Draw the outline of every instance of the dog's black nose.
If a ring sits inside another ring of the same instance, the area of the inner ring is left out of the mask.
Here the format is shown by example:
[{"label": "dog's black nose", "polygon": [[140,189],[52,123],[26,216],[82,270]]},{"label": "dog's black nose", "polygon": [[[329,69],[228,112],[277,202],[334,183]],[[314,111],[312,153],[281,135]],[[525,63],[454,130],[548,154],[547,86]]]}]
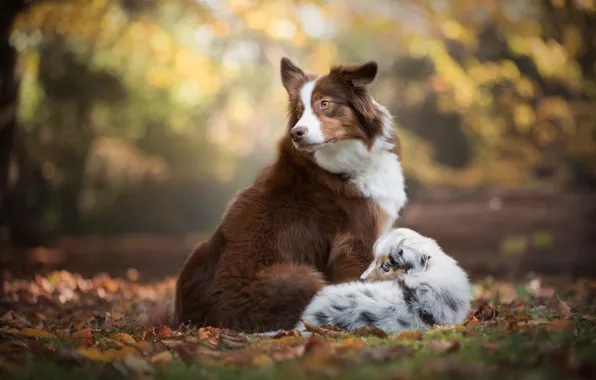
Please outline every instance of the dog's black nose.
[{"label": "dog's black nose", "polygon": [[363,277],[360,277],[359,280],[360,282],[364,282],[367,280]]},{"label": "dog's black nose", "polygon": [[307,128],[303,126],[296,126],[291,129],[290,133],[291,137],[292,140],[297,142],[301,140],[303,136],[307,134]]}]

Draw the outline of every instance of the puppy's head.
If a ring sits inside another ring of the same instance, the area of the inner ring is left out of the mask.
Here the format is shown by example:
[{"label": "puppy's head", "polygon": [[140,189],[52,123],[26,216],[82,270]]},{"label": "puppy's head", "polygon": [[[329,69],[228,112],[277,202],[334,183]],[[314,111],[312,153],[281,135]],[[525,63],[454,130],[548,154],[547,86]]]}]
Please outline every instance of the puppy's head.
[{"label": "puppy's head", "polygon": [[421,272],[427,268],[430,257],[415,244],[408,244],[408,239],[404,237],[395,235],[389,236],[386,240],[381,239],[379,243],[375,245],[375,257],[373,261],[367,269],[361,276],[359,281],[379,281],[394,278],[400,275]]}]

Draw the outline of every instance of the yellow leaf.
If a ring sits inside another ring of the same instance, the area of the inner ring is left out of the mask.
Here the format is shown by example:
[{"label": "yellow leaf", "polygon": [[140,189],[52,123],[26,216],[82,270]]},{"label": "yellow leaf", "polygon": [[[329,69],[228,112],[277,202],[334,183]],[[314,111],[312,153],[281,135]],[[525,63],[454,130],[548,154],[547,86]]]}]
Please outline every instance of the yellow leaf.
[{"label": "yellow leaf", "polygon": [[164,351],[160,353],[155,355],[150,359],[150,363],[153,364],[164,364],[169,362],[174,359],[173,358],[172,354],[168,351]]},{"label": "yellow leaf", "polygon": [[117,333],[119,334],[115,334],[112,338],[114,340],[120,342],[124,344],[128,344],[132,345],[136,343],[136,341],[129,334],[123,333]]},{"label": "yellow leaf", "polygon": [[84,348],[80,348],[76,350],[79,355],[86,359],[106,362],[111,361],[111,358],[98,350],[99,349],[93,348],[88,349]]},{"label": "yellow leaf", "polygon": [[260,366],[260,367],[269,365],[273,363],[273,360],[269,357],[264,354],[260,354],[253,358],[253,364],[256,366]]},{"label": "yellow leaf", "polygon": [[114,339],[107,338],[102,340],[103,343],[111,343],[121,347],[124,345],[122,342],[114,340]]},{"label": "yellow leaf", "polygon": [[410,331],[403,331],[403,332],[399,334],[398,338],[404,340],[421,340],[422,338],[422,333],[419,331],[408,330]]},{"label": "yellow leaf", "polygon": [[10,334],[19,335],[20,335],[20,331],[19,330],[14,328],[11,328],[6,331],[6,332]]},{"label": "yellow leaf", "polygon": [[25,328],[20,331],[20,335],[31,337],[43,338],[52,339],[56,339],[56,335],[53,334],[42,330],[31,328]]},{"label": "yellow leaf", "polygon": [[352,349],[360,349],[365,347],[369,345],[361,339],[356,337],[350,337],[341,341],[339,344],[341,348]]}]

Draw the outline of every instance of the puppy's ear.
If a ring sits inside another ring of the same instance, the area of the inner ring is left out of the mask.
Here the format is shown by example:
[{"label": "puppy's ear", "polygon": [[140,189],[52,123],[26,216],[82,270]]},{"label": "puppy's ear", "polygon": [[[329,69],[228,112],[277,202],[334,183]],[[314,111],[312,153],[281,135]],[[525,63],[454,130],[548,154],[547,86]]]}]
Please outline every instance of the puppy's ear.
[{"label": "puppy's ear", "polygon": [[423,270],[426,270],[428,268],[429,262],[431,258],[429,255],[423,253],[421,261],[421,265],[423,268]]}]

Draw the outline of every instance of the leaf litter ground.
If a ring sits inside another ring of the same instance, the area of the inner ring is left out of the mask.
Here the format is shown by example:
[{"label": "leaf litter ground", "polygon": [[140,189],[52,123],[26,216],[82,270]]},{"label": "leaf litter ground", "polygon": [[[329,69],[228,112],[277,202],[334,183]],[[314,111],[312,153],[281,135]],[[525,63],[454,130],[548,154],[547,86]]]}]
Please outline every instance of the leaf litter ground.
[{"label": "leaf litter ground", "polygon": [[137,283],[138,273],[130,272],[127,280],[115,279],[103,274],[88,279],[62,271],[28,280],[7,278],[3,283],[0,325],[0,377],[14,379],[229,379],[242,378],[267,379],[322,379],[339,377],[345,379],[494,378],[571,379],[596,378],[596,281],[583,280],[554,287],[545,286],[539,278],[518,285],[487,280],[475,284],[475,299],[472,312],[462,325],[437,327],[425,332],[408,331],[389,335],[375,328],[364,328],[349,332],[330,326],[320,327],[308,326],[308,333],[284,331],[274,336],[262,336],[212,328],[192,328],[184,326],[174,330],[164,326],[147,330],[134,325],[134,319],[145,307],[172,295],[174,283],[172,279],[150,284]]}]

